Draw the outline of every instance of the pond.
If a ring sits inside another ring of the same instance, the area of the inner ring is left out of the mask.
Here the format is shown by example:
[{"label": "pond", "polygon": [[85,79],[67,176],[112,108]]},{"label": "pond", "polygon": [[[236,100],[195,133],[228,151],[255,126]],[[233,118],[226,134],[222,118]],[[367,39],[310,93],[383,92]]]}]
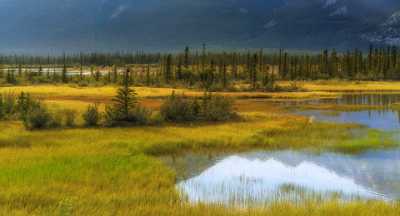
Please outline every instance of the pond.
[{"label": "pond", "polygon": [[[389,150],[370,150],[355,155],[327,152],[319,153],[303,151],[260,151],[237,154],[210,154],[206,155],[190,154],[181,157],[170,159],[169,163],[178,170],[178,182],[177,187],[190,203],[212,203],[245,207],[255,205],[266,205],[272,201],[282,201],[301,202],[312,199],[321,200],[335,198],[345,201],[354,199],[391,201],[400,199],[400,149],[391,149]],[[349,122],[356,123],[381,130],[395,132],[400,129],[399,112],[391,107],[392,104],[400,102],[400,93],[378,94],[348,94],[336,99],[313,100],[300,102],[285,102],[286,106],[303,104],[314,105],[332,104],[337,105],[366,105],[381,106],[379,110],[339,111],[335,110],[294,110],[295,113],[312,117],[318,121]]]},{"label": "pond", "polygon": [[299,202],[310,199],[317,199],[340,198],[344,200],[362,199],[383,200],[392,200],[400,198],[400,150],[390,150],[386,151],[370,151],[357,155],[348,155],[336,153],[325,153],[317,154],[309,152],[291,151],[262,151],[238,154],[209,156],[201,155],[189,155],[173,159],[172,166],[180,170],[178,188],[187,199],[193,203],[201,202],[243,206],[256,205],[262,205],[272,201],[286,201]]},{"label": "pond", "polygon": [[319,109],[296,111],[297,114],[313,117],[317,120],[334,122],[345,123],[357,123],[373,128],[391,131],[400,129],[400,109],[391,108],[393,104],[400,103],[400,93],[381,94],[375,93],[373,94],[346,94],[339,98],[335,99],[314,100],[287,104],[288,105],[300,105],[304,104],[313,105],[329,104],[338,105],[359,105],[378,106],[382,108],[375,110],[367,110],[347,111],[325,110],[317,110]]}]

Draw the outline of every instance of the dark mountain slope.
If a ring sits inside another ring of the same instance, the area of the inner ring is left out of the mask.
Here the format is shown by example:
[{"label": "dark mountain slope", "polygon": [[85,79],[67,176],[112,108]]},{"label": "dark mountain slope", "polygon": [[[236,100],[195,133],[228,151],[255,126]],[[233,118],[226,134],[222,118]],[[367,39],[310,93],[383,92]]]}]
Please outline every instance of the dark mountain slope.
[{"label": "dark mountain slope", "polygon": [[365,45],[371,43],[397,43],[399,25],[389,23],[396,11],[400,10],[400,1],[394,0],[232,0],[135,0],[20,0],[0,0],[0,51],[48,52],[53,51],[127,50],[144,49],[150,50],[179,49],[185,45],[198,45],[204,42],[211,45],[227,48],[232,47],[281,47],[310,49],[328,47],[345,48]]}]

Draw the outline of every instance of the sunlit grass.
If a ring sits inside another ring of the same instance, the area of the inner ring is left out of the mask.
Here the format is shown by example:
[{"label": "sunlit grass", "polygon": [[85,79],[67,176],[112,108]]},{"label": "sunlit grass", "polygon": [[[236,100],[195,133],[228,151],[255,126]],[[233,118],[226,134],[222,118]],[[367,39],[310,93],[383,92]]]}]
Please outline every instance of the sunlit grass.
[{"label": "sunlit grass", "polygon": [[[222,205],[212,205],[206,204],[192,205],[184,201],[175,188],[176,176],[173,170],[161,162],[156,156],[180,154],[190,151],[242,151],[258,149],[313,149],[317,151],[328,150],[352,153],[371,148],[384,148],[396,146],[396,142],[390,134],[352,124],[339,124],[311,122],[308,118],[287,113],[276,105],[260,100],[237,100],[235,106],[243,118],[239,121],[214,124],[166,124],[155,126],[124,128],[83,128],[37,131],[26,131],[20,122],[10,121],[0,122],[0,214],[5,215],[197,215],[318,215],[375,215],[400,215],[399,204],[374,201],[369,202],[357,201],[345,203],[337,201],[306,201],[301,205],[283,202],[273,203],[265,207],[246,209],[230,209]],[[51,110],[71,109],[81,113],[85,110],[87,105],[97,101],[106,103],[115,93],[115,87],[92,87],[82,88],[66,86],[27,86],[21,87],[0,88],[0,92],[11,92],[26,91],[43,98]],[[141,102],[150,107],[159,107],[160,101],[154,98],[169,95],[173,89],[135,88],[141,97]],[[322,95],[315,92],[303,93],[258,93],[273,98],[275,94],[277,98],[295,98],[317,97]],[[248,97],[249,93],[224,93],[230,96]],[[181,90],[194,95],[200,95],[203,93]],[[363,131],[354,137],[354,130]]]},{"label": "sunlit grass", "polygon": [[[81,87],[72,85],[35,85],[31,86],[24,86],[0,87],[0,93],[6,93],[11,92],[18,93],[23,91],[44,99],[52,100],[56,99],[61,100],[72,99],[76,100],[97,101],[103,101],[108,100],[115,95],[116,90],[116,86],[85,87]],[[338,94],[318,91],[312,92],[281,92],[277,93],[261,92],[228,92],[216,93],[226,96],[240,98],[261,98],[284,99],[303,99],[310,98],[333,97],[339,96]],[[134,87],[139,97],[148,98],[157,98],[169,96],[174,91],[178,94],[184,93],[188,96],[202,96],[203,92],[200,90],[180,89],[166,88],[139,87]]]},{"label": "sunlit grass", "polygon": [[[296,83],[302,88],[308,91],[319,91],[340,92],[381,92],[400,91],[400,82],[396,81],[354,81],[332,80],[323,80],[319,81],[315,81],[298,82]],[[289,82],[281,82],[280,85],[289,85]]]},{"label": "sunlit grass", "polygon": [[[374,202],[370,203],[377,208],[370,211],[365,210],[370,204],[359,202],[340,204],[334,202],[310,203],[295,206],[289,203],[277,203],[261,209],[251,209],[247,211],[233,210],[217,205],[199,205],[193,206],[183,202],[175,189],[175,173],[151,155],[170,154],[177,154],[183,151],[195,151],[242,150],[258,148],[263,149],[288,148],[347,149],[353,150],[355,142],[360,149],[377,145],[378,132],[370,131],[355,139],[351,137],[350,130],[360,128],[356,125],[338,125],[326,123],[308,123],[307,118],[283,114],[248,113],[244,122],[234,122],[212,125],[169,125],[158,127],[79,129],[40,131],[25,131],[18,122],[4,122],[0,124],[1,143],[20,141],[14,146],[0,148],[0,184],[1,194],[0,211],[9,212],[19,212],[23,215],[34,214],[49,214],[60,213],[86,215],[128,214],[143,215],[185,215],[189,214],[202,215],[206,212],[213,215],[263,215],[267,214],[276,215],[279,211],[290,209],[289,215],[301,215],[313,209],[320,215],[336,215],[346,209],[358,214],[373,214],[388,213],[393,215],[398,212],[398,206],[387,203]],[[379,148],[384,146],[374,146]]]}]

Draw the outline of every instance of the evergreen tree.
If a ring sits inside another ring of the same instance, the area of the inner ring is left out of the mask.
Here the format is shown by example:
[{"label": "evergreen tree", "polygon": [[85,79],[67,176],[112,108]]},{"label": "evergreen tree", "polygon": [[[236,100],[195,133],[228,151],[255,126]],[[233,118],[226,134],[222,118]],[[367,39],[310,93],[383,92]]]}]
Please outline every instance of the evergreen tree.
[{"label": "evergreen tree", "polygon": [[118,81],[118,69],[116,65],[114,65],[113,68],[113,76],[112,81],[113,83],[117,83]]},{"label": "evergreen tree", "polygon": [[150,64],[147,64],[146,77],[146,85],[149,86],[151,85],[150,69]]},{"label": "evergreen tree", "polygon": [[137,105],[136,93],[134,89],[130,87],[129,75],[130,71],[128,67],[123,76],[122,86],[118,89],[117,94],[113,99],[113,103],[111,107],[107,107],[106,114],[107,119],[110,124],[114,124],[117,122],[128,122],[133,120],[134,116],[134,111]]},{"label": "evergreen tree", "polygon": [[251,62],[250,75],[251,73],[251,82],[252,88],[254,91],[257,87],[257,66],[258,58],[257,54],[254,54]]},{"label": "evergreen tree", "polygon": [[228,85],[227,70],[227,66],[225,62],[225,61],[223,62],[222,71],[223,87],[225,89],[226,89]]},{"label": "evergreen tree", "polygon": [[66,57],[64,53],[63,58],[63,65],[61,77],[63,83],[67,83],[68,81],[67,72]]},{"label": "evergreen tree", "polygon": [[172,77],[172,55],[170,54],[168,55],[167,56],[165,66],[165,82],[168,84],[170,84]]},{"label": "evergreen tree", "polygon": [[100,68],[97,68],[94,76],[96,82],[99,82],[101,77],[101,73],[99,69]]},{"label": "evergreen tree", "polygon": [[[178,56],[178,62],[176,74],[176,78],[178,81],[182,80],[183,76],[182,75],[182,64],[180,56]],[[186,65],[185,68],[187,68]]]},{"label": "evergreen tree", "polygon": [[189,69],[190,61],[190,51],[188,46],[185,47],[184,61],[184,65],[185,69]]},{"label": "evergreen tree", "polygon": [[80,67],[79,76],[79,80],[82,81],[83,79],[83,56],[81,52],[80,54]]}]

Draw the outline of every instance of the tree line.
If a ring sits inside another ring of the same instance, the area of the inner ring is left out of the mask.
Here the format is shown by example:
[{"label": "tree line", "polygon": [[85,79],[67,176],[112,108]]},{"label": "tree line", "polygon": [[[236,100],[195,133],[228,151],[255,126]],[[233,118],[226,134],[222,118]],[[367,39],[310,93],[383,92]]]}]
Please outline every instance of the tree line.
[{"label": "tree line", "polygon": [[94,83],[101,83],[105,84],[120,83],[124,80],[124,71],[128,69],[128,79],[131,84],[146,86],[175,86],[180,85],[190,87],[196,87],[208,90],[225,90],[233,88],[239,84],[247,85],[248,89],[257,90],[279,90],[276,80],[287,80],[291,81],[304,80],[338,79],[355,80],[400,80],[400,58],[398,48],[394,46],[384,47],[370,47],[367,52],[356,49],[343,52],[338,52],[334,50],[324,50],[317,52],[292,53],[281,49],[277,52],[267,52],[262,49],[254,51],[236,52],[213,52],[207,51],[205,44],[201,50],[192,50],[187,46],[182,52],[172,53],[146,53],[142,52],[132,53],[84,53],[55,56],[42,56],[4,55],[0,56],[0,82],[8,84],[15,84],[27,82],[34,83],[52,82],[89,84]]}]

